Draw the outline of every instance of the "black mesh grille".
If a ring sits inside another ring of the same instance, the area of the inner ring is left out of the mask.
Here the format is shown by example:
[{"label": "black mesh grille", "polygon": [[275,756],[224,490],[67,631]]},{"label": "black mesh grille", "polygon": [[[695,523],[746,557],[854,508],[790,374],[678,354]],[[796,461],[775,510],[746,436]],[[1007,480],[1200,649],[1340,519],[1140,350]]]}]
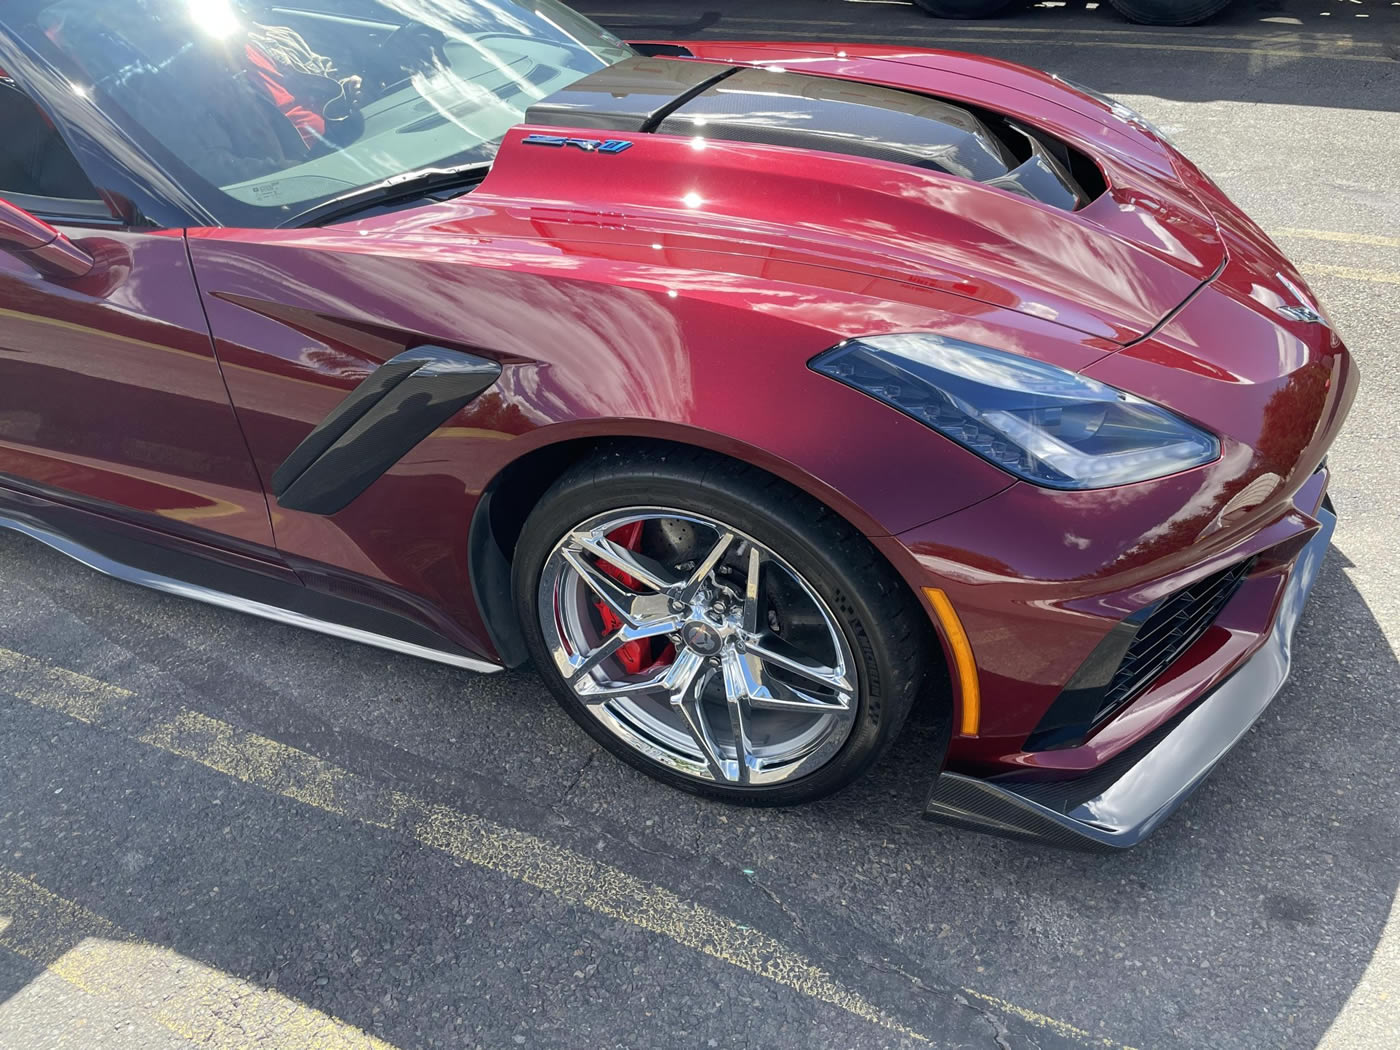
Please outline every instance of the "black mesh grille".
[{"label": "black mesh grille", "polygon": [[1098,723],[1145,690],[1205,632],[1248,573],[1253,564],[1252,558],[1208,577],[1162,600],[1145,620],[1127,650],[1104,694],[1094,721]]}]

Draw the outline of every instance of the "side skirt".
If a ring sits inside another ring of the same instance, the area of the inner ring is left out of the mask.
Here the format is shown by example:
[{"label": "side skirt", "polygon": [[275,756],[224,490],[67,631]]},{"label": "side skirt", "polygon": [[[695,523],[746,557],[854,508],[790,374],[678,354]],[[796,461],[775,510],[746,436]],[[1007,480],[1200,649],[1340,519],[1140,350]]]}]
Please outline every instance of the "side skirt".
[{"label": "side skirt", "polygon": [[234,554],[227,560],[200,551],[193,542],[158,536],[138,527],[115,523],[98,515],[0,486],[0,526],[27,536],[109,576],[156,590],[320,633],[473,671],[492,673],[504,668],[457,646],[422,625],[377,608],[308,589],[287,569]]}]

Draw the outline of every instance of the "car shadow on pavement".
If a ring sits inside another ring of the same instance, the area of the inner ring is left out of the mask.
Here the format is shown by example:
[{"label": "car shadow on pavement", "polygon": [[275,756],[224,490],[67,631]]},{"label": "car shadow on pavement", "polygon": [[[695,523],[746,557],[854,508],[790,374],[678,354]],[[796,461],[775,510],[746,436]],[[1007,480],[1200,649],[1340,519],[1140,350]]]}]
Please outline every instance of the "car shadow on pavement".
[{"label": "car shadow on pavement", "polygon": [[[967,923],[928,939],[925,962],[938,968],[976,957],[1012,998],[1050,1006],[1040,989],[1061,986],[1064,1005],[1086,996],[1126,1022],[1109,1028],[1153,1046],[1232,1046],[1221,1033],[1246,1034],[1259,1046],[1313,1047],[1344,1006],[1371,957],[1400,889],[1400,786],[1393,743],[1400,734],[1400,666],[1393,646],[1347,574],[1351,562],[1333,547],[1296,635],[1291,678],[1264,716],[1174,817],[1133,851],[1104,856],[990,839],[947,828],[930,828],[924,845]],[[880,771],[826,806],[832,822],[862,822],[870,810],[916,812],[929,777],[923,758],[932,727],[916,724]],[[890,928],[926,925],[919,905],[890,916]]]}]

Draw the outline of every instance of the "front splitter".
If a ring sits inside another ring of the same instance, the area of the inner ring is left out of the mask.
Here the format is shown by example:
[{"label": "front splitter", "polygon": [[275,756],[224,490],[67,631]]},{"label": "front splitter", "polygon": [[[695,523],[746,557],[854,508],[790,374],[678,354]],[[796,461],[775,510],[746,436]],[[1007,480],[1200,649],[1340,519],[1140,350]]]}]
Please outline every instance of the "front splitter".
[{"label": "front splitter", "polygon": [[1059,781],[1031,781],[1016,773],[985,780],[947,771],[940,774],[927,801],[924,818],[981,831],[1079,849],[1110,851],[1134,846],[1165,821],[1252,726],[1281,689],[1290,669],[1292,636],[1330,543],[1337,517],[1325,507],[1315,512],[1321,526],[1292,564],[1268,639],[1250,658],[1140,754],[1134,750],[1079,778]]}]

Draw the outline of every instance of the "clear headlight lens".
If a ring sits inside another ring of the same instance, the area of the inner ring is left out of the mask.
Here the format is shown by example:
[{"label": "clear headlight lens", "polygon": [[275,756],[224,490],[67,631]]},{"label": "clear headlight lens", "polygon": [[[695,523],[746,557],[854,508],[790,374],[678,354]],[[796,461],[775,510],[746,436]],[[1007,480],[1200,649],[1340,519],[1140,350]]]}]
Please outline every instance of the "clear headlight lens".
[{"label": "clear headlight lens", "polygon": [[929,333],[879,335],[848,341],[812,359],[810,368],[881,400],[1014,475],[1035,484],[1060,489],[1095,489],[1157,478],[1213,461],[1221,453],[1218,439],[1162,407],[1081,375],[1018,355]]}]

